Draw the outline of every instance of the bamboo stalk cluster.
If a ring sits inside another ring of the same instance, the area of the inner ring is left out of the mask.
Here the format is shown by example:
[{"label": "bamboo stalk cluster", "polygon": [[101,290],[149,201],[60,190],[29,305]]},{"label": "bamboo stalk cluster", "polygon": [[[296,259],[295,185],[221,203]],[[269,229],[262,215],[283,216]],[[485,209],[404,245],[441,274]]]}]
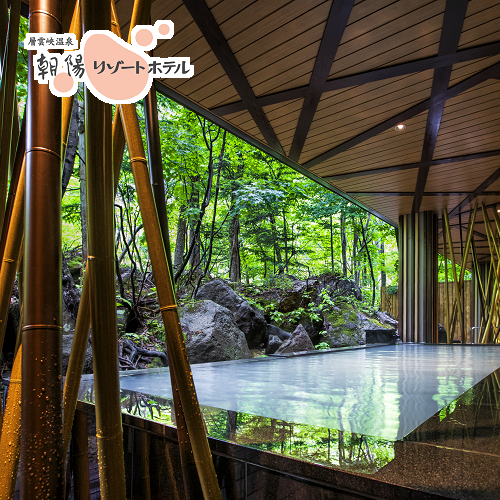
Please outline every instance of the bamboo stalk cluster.
[{"label": "bamboo stalk cluster", "polygon": [[498,237],[500,233],[500,219],[497,211],[493,209],[493,227],[487,208],[484,203],[480,203],[484,221],[491,259],[487,276],[480,272],[480,268],[474,240],[474,229],[478,208],[477,202],[469,219],[466,235],[465,243],[461,252],[461,271],[458,277],[456,270],[456,263],[448,213],[443,211],[444,228],[443,233],[443,254],[445,261],[445,279],[448,283],[448,252],[451,263],[453,280],[455,292],[455,298],[450,310],[450,300],[448,288],[446,286],[446,321],[447,343],[452,343],[455,339],[455,332],[457,319],[462,331],[461,341],[465,342],[462,305],[462,297],[464,293],[464,278],[468,260],[470,255],[472,266],[473,279],[476,280],[481,309],[479,331],[479,343],[489,343],[498,341],[500,326],[500,310],[499,306],[500,298],[500,245]]},{"label": "bamboo stalk cluster", "polygon": [[[20,0],[12,0],[9,26],[7,1],[0,0],[0,51],[3,55],[0,103],[0,225],[3,229],[0,240],[0,345],[2,344],[16,271],[24,270],[25,284],[19,288],[22,312],[22,343],[16,353],[8,401],[0,439],[0,453],[9,459],[0,463],[0,500],[12,498],[21,454],[24,466],[21,475],[21,498],[62,497],[64,489],[64,462],[71,436],[84,357],[90,326],[93,332],[94,380],[101,497],[105,499],[125,499],[125,482],[119,385],[114,272],[114,227],[113,206],[124,150],[128,146],[165,329],[175,406],[186,497],[213,499],[221,498],[216,475],[194,386],[178,317],[171,267],[166,257],[165,244],[168,240],[168,228],[160,227],[136,112],[135,105],[118,106],[113,120],[111,107],[85,91],[85,105],[88,243],[89,255],[63,396],[61,401],[61,166],[65,156],[74,97],[60,99],[50,94],[48,86],[38,85],[29,69],[26,133],[20,132],[15,87],[15,67],[19,28]],[[114,2],[108,3],[97,0],[45,1],[31,0],[30,5],[30,30],[34,32],[73,32],[79,40],[88,29],[110,29],[120,35]],[[76,463],[85,464],[86,424],[80,413],[75,423]],[[150,16],[151,0],[136,0],[130,30],[136,24],[146,24]],[[160,142],[152,140],[149,144],[155,183],[161,168]],[[153,104],[149,110],[148,137],[157,137],[157,111]],[[88,498],[88,471],[74,480],[79,486],[79,498]],[[143,442],[143,476],[148,498],[148,441]],[[11,177],[8,200],[5,204],[9,172]]]}]

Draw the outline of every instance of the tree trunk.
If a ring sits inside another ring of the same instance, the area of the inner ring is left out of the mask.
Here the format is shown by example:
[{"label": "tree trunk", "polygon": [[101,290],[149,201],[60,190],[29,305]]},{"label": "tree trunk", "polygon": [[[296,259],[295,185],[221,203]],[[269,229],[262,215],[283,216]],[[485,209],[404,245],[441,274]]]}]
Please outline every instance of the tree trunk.
[{"label": "tree trunk", "polygon": [[283,274],[284,270],[283,262],[281,254],[281,250],[279,245],[277,232],[276,227],[276,220],[274,215],[270,215],[269,218],[271,224],[273,239],[273,243],[275,255],[275,261],[278,267],[278,274]]},{"label": "tree trunk", "polygon": [[333,273],[335,271],[334,266],[334,254],[333,235],[333,218],[331,214],[330,217],[330,241],[331,261],[331,269]]},{"label": "tree trunk", "polygon": [[87,206],[86,183],[85,145],[85,134],[84,111],[84,102],[75,100],[75,104],[79,103],[78,139],[78,151],[80,168],[79,166],[80,185],[81,219],[82,241],[82,272],[86,266],[86,263],[88,255],[87,244]]},{"label": "tree trunk", "polygon": [[341,212],[340,224],[341,238],[342,263],[342,271],[344,276],[347,276],[347,249],[346,226],[346,218],[343,212]]},{"label": "tree trunk", "polygon": [[382,287],[386,287],[386,283],[387,279],[386,280],[385,261],[385,252],[384,245],[383,241],[381,241],[379,247],[379,253],[381,256],[382,266],[380,274],[381,285]]},{"label": "tree trunk", "polygon": [[185,213],[186,207],[184,204],[180,206],[175,248],[174,259],[174,272],[176,272],[180,267],[182,265],[186,240],[187,222],[185,218]]},{"label": "tree trunk", "polygon": [[285,210],[282,211],[283,215],[283,229],[284,243],[285,261],[285,265],[284,265],[286,273],[288,273],[288,245],[286,217],[286,213]]},{"label": "tree trunk", "polygon": [[67,144],[66,153],[62,176],[62,195],[64,196],[66,190],[73,172],[76,152],[79,138],[78,135],[78,123],[79,119],[78,102],[76,98],[73,105],[73,106],[69,132],[67,140]]},{"label": "tree trunk", "polygon": [[354,228],[355,226],[353,221],[354,236],[353,234],[352,260],[351,264],[356,284],[359,286],[360,282],[360,273],[358,267],[357,249],[358,243],[358,235]]},{"label": "tree trunk", "polygon": [[229,276],[229,280],[235,282],[241,282],[241,261],[239,247],[239,237],[240,225],[238,216],[234,216],[230,224],[230,257]]}]

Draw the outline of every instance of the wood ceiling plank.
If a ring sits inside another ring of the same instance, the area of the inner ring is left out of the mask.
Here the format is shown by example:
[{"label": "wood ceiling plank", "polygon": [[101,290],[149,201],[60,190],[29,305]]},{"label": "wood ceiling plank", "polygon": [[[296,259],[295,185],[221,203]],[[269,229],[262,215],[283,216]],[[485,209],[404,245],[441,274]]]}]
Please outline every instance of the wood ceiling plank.
[{"label": "wood ceiling plank", "polygon": [[[343,169],[342,173],[334,175],[330,175],[322,174],[316,171],[314,172],[318,175],[321,175],[325,180],[331,182],[343,179],[356,178],[367,176],[380,175],[405,170],[410,170],[418,168],[420,166],[420,162],[417,163],[403,164],[381,167],[382,168],[372,168],[364,170],[356,170],[357,166],[351,170]],[[439,160],[433,160],[431,163],[431,170],[430,174],[431,176],[433,171],[432,167],[439,165],[447,165],[453,163],[463,162],[467,168],[476,166],[477,162],[467,161],[467,158],[471,157],[475,158],[479,157],[484,162],[487,158],[500,156],[500,150],[495,150],[495,151],[480,153],[476,154],[446,158]],[[452,171],[455,176],[458,167],[454,166]],[[500,190],[500,186],[493,188]],[[448,172],[445,176],[449,176]]]},{"label": "wood ceiling plank", "polygon": [[500,16],[500,4],[493,4],[488,8],[484,8],[473,13],[472,12],[473,5],[480,9],[485,6],[485,2],[475,2],[471,1],[469,7],[472,11],[465,19],[459,45],[460,48],[465,45],[481,38],[486,34],[497,32],[498,34],[498,19]]},{"label": "wood ceiling plank", "polygon": [[290,151],[289,156],[292,161],[298,161],[312,122],[334,59],[350,15],[355,0],[334,0],[330,12],[311,76],[307,93],[304,100]]},{"label": "wood ceiling plank", "polygon": [[286,23],[301,16],[305,12],[317,6],[322,1],[314,0],[273,0],[272,2],[266,1],[258,1],[253,3],[225,22],[220,25],[221,30],[234,53],[238,52],[252,41],[260,38],[275,30],[278,23]]},{"label": "wood ceiling plank", "polygon": [[264,137],[268,145],[274,149],[280,154],[284,153],[274,132],[268,121],[266,116],[256,98],[237,61],[219,27],[213,17],[204,0],[183,0],[191,15],[221,64],[236,90],[242,99],[246,104],[261,133]]},{"label": "wood ceiling plank", "polygon": [[[283,20],[277,19],[273,31],[261,38],[252,42],[240,50],[236,50],[235,55],[242,66],[250,74],[256,70],[255,67],[248,69],[246,65],[251,65],[255,59],[257,68],[263,67],[275,60],[289,55],[288,46],[293,51],[311,43],[320,40],[322,35],[330,7],[331,2],[324,2],[316,7],[306,12],[299,17],[287,23],[283,23]],[[270,60],[266,55],[270,54]]]},{"label": "wood ceiling plank", "polygon": [[[325,93],[333,91],[335,89],[340,89],[396,77],[430,69],[452,62],[474,59],[488,55],[498,54],[500,50],[500,44],[494,44],[492,45],[480,46],[447,56],[443,56],[429,57],[422,60],[413,61],[408,63],[363,72],[337,79],[329,80],[325,85]],[[258,100],[263,106],[271,104],[283,102],[300,97],[304,97],[307,90],[306,86],[293,88],[284,92],[274,93],[264,96],[259,96]],[[228,106],[212,109],[213,112],[221,116],[225,114],[229,114],[244,109],[244,105],[241,100]]]},{"label": "wood ceiling plank", "polygon": [[455,85],[461,81],[489,66],[500,61],[500,54],[495,56],[486,58],[475,61],[470,61],[455,65],[454,65],[452,73],[450,77],[450,86]]},{"label": "wood ceiling plank", "polygon": [[443,102],[477,85],[482,82],[498,75],[500,71],[500,63],[497,64],[471,77],[446,91],[438,96],[434,99],[429,99],[414,106],[402,112],[372,128],[336,147],[328,150],[305,164],[303,166],[308,169],[362,142],[420,113],[441,102]]},{"label": "wood ceiling plank", "polygon": [[[377,124],[384,120],[388,119],[395,114],[400,115],[407,108],[405,104],[400,104],[394,108],[388,105],[386,111],[372,116],[368,115],[353,122],[346,116],[344,127],[335,131],[335,140],[332,140],[332,131],[329,132],[327,124],[324,125],[325,128],[323,133],[317,134],[318,129],[314,129],[314,135],[308,140],[304,149],[304,162],[308,163],[305,157],[315,159],[327,146],[334,147],[339,146],[351,138],[361,130],[366,127]],[[384,131],[392,130],[397,123],[405,122],[409,120],[399,120],[393,125],[388,127],[384,127]],[[365,141],[359,141],[360,144]],[[323,163],[322,161],[315,164]]]}]

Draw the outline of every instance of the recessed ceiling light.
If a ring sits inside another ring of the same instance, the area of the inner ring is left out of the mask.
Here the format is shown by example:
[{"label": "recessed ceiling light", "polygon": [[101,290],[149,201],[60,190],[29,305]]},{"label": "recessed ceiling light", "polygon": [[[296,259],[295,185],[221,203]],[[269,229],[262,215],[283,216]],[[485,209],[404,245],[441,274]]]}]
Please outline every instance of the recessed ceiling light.
[{"label": "recessed ceiling light", "polygon": [[395,127],[395,131],[401,131],[405,129],[406,129],[406,125],[404,124],[399,124]]}]

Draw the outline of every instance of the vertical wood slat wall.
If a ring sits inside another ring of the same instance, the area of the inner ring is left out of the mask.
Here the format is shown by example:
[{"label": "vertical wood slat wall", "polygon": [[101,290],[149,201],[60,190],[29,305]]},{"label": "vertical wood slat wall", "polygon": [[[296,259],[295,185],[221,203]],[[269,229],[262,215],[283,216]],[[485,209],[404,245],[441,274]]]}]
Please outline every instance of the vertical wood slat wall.
[{"label": "vertical wood slat wall", "polygon": [[398,295],[399,325],[399,334],[402,342],[437,342],[438,321],[437,258],[438,253],[437,248],[438,237],[437,232],[437,217],[431,210],[419,213],[400,216],[399,221],[399,279],[400,287]]},{"label": "vertical wood slat wall", "polygon": [[[471,335],[470,328],[474,326],[479,326],[478,319],[480,316],[479,304],[475,305],[474,280],[464,281],[464,313],[465,339],[466,343],[471,341]],[[397,292],[391,294],[386,292],[386,287],[381,287],[381,303],[380,307],[381,311],[387,312],[397,319],[399,309],[398,305],[399,297],[399,293]],[[446,328],[446,285],[443,281],[438,284],[437,302],[438,306],[438,323],[442,325]],[[453,282],[448,282],[448,289],[451,305],[455,299],[455,288]],[[461,339],[461,329],[458,317],[455,322],[455,339]]]}]

